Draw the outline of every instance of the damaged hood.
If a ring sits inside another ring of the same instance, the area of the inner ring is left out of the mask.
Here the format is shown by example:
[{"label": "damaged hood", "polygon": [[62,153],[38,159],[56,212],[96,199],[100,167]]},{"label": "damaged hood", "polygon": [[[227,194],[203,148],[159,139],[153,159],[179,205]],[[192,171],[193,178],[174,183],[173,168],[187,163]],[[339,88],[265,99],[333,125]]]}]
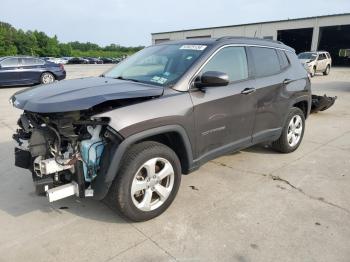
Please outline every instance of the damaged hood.
[{"label": "damaged hood", "polygon": [[314,60],[308,59],[299,59],[299,61],[303,64],[308,63]]},{"label": "damaged hood", "polygon": [[87,78],[61,81],[46,85],[42,85],[22,90],[14,94],[10,99],[13,105],[17,108],[32,112],[43,113],[65,112],[72,111],[85,110],[106,101],[123,99],[149,97],[161,96],[164,90],[162,87],[122,80],[100,77],[94,77],[92,78]]}]

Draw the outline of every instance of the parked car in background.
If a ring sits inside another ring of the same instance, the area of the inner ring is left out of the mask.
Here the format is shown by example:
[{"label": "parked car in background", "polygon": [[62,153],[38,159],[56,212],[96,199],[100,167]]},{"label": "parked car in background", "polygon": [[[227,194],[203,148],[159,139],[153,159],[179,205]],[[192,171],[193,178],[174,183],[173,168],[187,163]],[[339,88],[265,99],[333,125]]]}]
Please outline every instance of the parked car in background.
[{"label": "parked car in background", "polygon": [[88,57],[90,58],[86,58],[89,62],[89,64],[103,64],[103,61],[101,59],[97,58]]},{"label": "parked car in background", "polygon": [[114,62],[112,58],[101,58],[101,60],[102,60],[104,64],[110,64]]},{"label": "parked car in background", "polygon": [[42,57],[43,60],[51,62],[58,64],[65,64],[69,61],[62,58],[48,57]]},{"label": "parked car in background", "polygon": [[68,64],[88,64],[89,62],[88,60],[80,57],[75,57],[71,59],[68,61]]},{"label": "parked car in background", "polygon": [[288,154],[298,148],[303,138],[305,123],[311,109],[311,94],[310,79],[300,63],[293,49],[278,42],[251,38],[226,37],[218,39],[193,39],[159,44],[144,49],[99,77],[69,80],[51,86],[40,86],[14,94],[9,101],[16,107],[24,111],[18,122],[19,127],[13,137],[18,144],[15,150],[15,165],[29,169],[38,193],[46,193],[50,202],[74,195],[102,200],[128,218],[135,221],[144,221],[158,216],[168,208],[176,196],[181,180],[181,174],[191,173],[211,159],[261,143],[270,143],[275,150]]},{"label": "parked car in background", "polygon": [[113,59],[113,63],[117,64],[122,61],[122,58],[113,58],[112,61]]},{"label": "parked car in background", "polygon": [[24,85],[37,84],[39,83],[46,84],[54,82],[56,80],[63,80],[66,76],[66,72],[62,64],[55,64],[55,63],[38,58],[34,57],[18,56],[12,57],[4,57],[0,58],[0,86]]},{"label": "parked car in background", "polygon": [[328,75],[330,72],[332,61],[331,57],[329,53],[325,51],[319,51],[315,52],[304,52],[299,54],[298,57],[301,62],[310,75],[313,77],[316,73],[321,72],[325,75]]}]

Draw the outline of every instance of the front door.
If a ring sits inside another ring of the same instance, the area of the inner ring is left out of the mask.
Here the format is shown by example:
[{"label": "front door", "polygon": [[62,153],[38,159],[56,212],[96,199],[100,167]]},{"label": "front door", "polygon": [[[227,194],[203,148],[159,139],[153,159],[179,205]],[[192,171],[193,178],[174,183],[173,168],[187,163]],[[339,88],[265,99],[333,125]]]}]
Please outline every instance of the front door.
[{"label": "front door", "polygon": [[250,144],[256,106],[256,101],[254,93],[245,92],[253,87],[253,80],[249,80],[247,57],[245,47],[226,47],[218,51],[205,65],[198,75],[199,78],[204,73],[208,71],[217,71],[225,73],[229,76],[230,84],[226,86],[216,87],[207,87],[205,91],[195,90],[191,91],[191,95],[194,106],[195,121],[196,127],[196,137],[197,159],[207,160],[223,153],[223,151],[233,150]]},{"label": "front door", "polygon": [[20,83],[19,78],[19,73],[18,62],[18,58],[9,58],[2,60],[0,63],[1,66],[0,71],[0,85],[13,85],[18,84]]}]

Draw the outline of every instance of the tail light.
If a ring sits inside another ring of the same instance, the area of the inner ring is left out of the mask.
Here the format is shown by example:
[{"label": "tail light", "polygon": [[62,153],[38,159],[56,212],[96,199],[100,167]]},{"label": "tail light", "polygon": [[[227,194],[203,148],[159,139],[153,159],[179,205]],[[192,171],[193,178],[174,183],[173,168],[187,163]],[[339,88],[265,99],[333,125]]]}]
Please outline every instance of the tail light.
[{"label": "tail light", "polygon": [[64,68],[63,64],[59,64],[60,69],[63,70],[64,70]]}]

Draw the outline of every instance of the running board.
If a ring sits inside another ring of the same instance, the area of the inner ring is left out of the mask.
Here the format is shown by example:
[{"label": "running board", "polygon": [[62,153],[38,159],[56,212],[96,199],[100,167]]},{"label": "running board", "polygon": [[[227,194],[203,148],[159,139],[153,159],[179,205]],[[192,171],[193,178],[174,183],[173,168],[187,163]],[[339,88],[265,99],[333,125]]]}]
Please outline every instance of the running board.
[{"label": "running board", "polygon": [[[52,189],[45,188],[46,194],[49,201],[49,202],[53,202],[70,196],[75,195],[79,197],[79,187],[77,183],[73,181],[73,182],[57,187],[51,188]],[[81,197],[93,197],[93,193],[94,193],[93,189],[89,188],[86,188],[84,192],[84,196]]]}]

